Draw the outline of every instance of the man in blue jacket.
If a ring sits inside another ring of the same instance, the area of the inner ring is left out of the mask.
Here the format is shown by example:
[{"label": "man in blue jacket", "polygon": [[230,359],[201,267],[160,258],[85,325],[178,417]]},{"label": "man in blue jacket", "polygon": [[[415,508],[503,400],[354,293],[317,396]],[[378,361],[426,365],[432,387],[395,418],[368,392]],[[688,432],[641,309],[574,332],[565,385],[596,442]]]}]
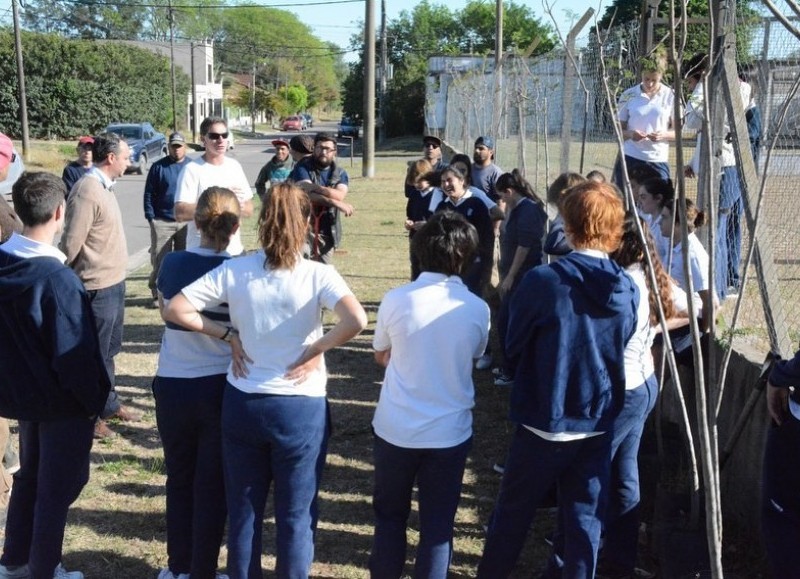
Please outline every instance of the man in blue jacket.
[{"label": "man in blue jacket", "polygon": [[559,204],[567,238],[574,251],[554,263],[532,269],[526,274],[512,299],[506,342],[506,355],[516,369],[510,405],[510,419],[518,424],[509,452],[499,495],[489,524],[483,556],[478,571],[478,578],[502,579],[512,572],[540,502],[555,484],[559,490],[559,512],[565,537],[563,577],[575,579],[594,577],[609,472],[613,419],[620,411],[625,395],[624,346],[634,332],[639,295],[633,281],[607,256],[619,246],[624,218],[623,204],[612,186],[588,181],[571,189]]},{"label": "man in blue jacket", "polygon": [[144,193],[144,214],[150,226],[151,236],[150,254],[152,269],[148,283],[156,307],[157,297],[156,283],[157,275],[164,257],[169,253],[186,249],[187,223],[176,221],[174,209],[178,178],[181,171],[190,160],[186,155],[186,146],[184,137],[176,131],[170,135],[168,140],[169,154],[152,165],[147,176]]},{"label": "man in blue jacket", "polygon": [[23,173],[11,190],[14,206],[24,226],[21,234],[15,233],[0,249],[0,415],[19,420],[21,468],[15,475],[7,519],[4,548],[0,562],[0,578],[37,578],[82,579],[83,573],[65,571],[61,564],[62,545],[68,509],[88,480],[90,455],[96,418],[104,407],[111,383],[99,350],[92,309],[84,286],[73,270],[65,265],[66,256],[53,245],[54,237],[62,230],[65,213],[65,186],[57,176],[47,173]]}]

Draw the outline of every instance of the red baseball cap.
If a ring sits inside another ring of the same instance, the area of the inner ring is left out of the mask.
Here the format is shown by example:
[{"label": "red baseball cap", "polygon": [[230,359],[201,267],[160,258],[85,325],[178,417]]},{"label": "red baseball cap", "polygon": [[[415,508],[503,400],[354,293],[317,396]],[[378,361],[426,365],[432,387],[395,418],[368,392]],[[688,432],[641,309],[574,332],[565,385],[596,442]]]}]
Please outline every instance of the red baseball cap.
[{"label": "red baseball cap", "polygon": [[280,146],[284,146],[288,148],[290,147],[290,143],[282,139],[276,139],[271,141],[271,144],[275,147]]},{"label": "red baseball cap", "polygon": [[94,141],[93,137],[89,136],[83,136],[79,138],[78,145],[92,144],[95,142]]}]

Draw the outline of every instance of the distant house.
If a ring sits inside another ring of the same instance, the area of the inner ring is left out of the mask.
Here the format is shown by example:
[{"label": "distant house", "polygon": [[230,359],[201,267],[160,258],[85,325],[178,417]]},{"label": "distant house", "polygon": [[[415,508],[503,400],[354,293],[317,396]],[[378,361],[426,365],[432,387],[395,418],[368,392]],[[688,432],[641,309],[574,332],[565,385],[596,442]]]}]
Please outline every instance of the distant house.
[{"label": "distant house", "polygon": [[[174,43],[174,57],[176,67],[184,71],[190,78],[193,85],[190,94],[178,97],[180,107],[182,101],[185,108],[184,122],[178,125],[187,126],[192,133],[199,133],[199,125],[206,116],[223,116],[223,88],[221,82],[215,82],[215,70],[213,41],[206,40],[192,43],[180,42]],[[170,42],[142,41],[120,41],[170,58]],[[191,106],[194,99],[194,107]]]}]

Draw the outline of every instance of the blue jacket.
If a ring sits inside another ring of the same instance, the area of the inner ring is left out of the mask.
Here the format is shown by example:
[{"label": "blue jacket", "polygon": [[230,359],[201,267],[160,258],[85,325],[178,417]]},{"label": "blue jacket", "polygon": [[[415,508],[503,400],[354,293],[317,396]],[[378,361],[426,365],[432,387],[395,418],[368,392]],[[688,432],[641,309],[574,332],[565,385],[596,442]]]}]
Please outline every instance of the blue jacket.
[{"label": "blue jacket", "polygon": [[144,214],[148,221],[155,219],[166,221],[175,221],[174,208],[179,174],[190,160],[187,156],[179,163],[170,157],[166,156],[151,166],[147,176],[144,193]]},{"label": "blue jacket", "polygon": [[21,420],[42,421],[98,415],[103,409],[111,384],[99,351],[95,322],[88,296],[80,280],[72,270],[52,257],[21,258],[0,250],[0,415]]},{"label": "blue jacket", "polygon": [[511,299],[508,330],[506,340],[506,355],[517,368],[512,392],[510,417],[514,421],[549,433],[607,431],[622,406],[625,392],[624,349],[635,328],[639,294],[634,282],[614,261],[573,252],[556,262],[532,269],[525,276]]}]

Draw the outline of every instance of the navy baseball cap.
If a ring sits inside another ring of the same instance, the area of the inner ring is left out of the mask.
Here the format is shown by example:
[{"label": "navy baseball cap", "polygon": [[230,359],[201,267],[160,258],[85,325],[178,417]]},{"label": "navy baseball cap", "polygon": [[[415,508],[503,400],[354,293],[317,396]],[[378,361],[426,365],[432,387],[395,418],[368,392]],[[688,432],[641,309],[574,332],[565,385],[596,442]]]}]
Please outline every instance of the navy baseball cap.
[{"label": "navy baseball cap", "polygon": [[481,145],[485,146],[487,149],[494,150],[495,146],[493,138],[488,136],[479,136],[476,140],[474,146],[477,147]]}]

